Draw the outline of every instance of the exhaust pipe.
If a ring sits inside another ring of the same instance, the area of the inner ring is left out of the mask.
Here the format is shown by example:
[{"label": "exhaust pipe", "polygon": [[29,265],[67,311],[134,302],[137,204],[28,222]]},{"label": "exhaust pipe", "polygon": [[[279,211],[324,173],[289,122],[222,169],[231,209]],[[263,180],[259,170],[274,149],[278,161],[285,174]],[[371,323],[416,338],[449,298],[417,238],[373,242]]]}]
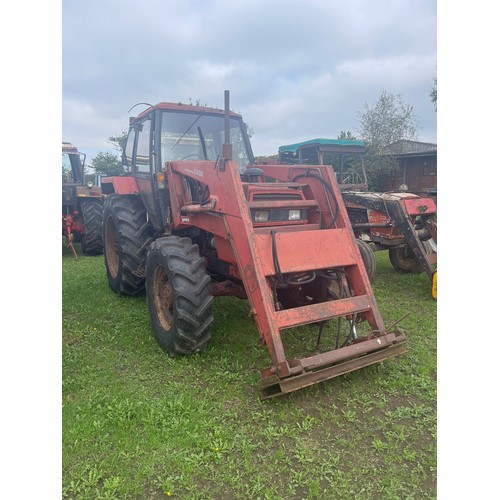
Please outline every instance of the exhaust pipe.
[{"label": "exhaust pipe", "polygon": [[230,132],[229,121],[230,117],[229,102],[229,90],[224,90],[224,98],[225,106],[224,110],[225,142],[223,145],[223,152],[222,150],[224,160],[229,160],[229,161],[233,159],[232,150],[232,145],[230,142]]}]

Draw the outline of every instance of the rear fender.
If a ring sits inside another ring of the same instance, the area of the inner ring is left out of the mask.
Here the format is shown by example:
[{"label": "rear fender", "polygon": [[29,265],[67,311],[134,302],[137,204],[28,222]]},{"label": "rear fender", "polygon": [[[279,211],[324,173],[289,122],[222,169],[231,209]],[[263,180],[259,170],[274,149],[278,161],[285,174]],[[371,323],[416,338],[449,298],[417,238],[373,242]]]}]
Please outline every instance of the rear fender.
[{"label": "rear fender", "polygon": [[120,176],[118,177],[108,177],[101,179],[101,185],[103,194],[110,194],[115,193],[124,195],[129,194],[139,194],[138,186],[135,178],[131,176]]}]

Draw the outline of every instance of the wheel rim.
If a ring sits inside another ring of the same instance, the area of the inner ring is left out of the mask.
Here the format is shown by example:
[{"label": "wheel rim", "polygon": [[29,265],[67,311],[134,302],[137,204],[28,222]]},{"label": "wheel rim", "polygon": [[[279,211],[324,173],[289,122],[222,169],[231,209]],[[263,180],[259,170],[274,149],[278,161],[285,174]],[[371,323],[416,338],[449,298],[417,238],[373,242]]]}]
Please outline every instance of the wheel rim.
[{"label": "wheel rim", "polygon": [[404,267],[410,267],[416,264],[418,261],[413,252],[407,245],[405,247],[397,249],[397,259],[400,264]]},{"label": "wheel rim", "polygon": [[118,241],[116,232],[116,228],[112,217],[108,217],[106,224],[106,239],[105,250],[107,266],[110,274],[114,279],[118,276],[119,264],[119,260]]},{"label": "wheel rim", "polygon": [[172,289],[167,276],[162,266],[157,266],[154,272],[153,279],[153,291],[154,303],[157,317],[162,328],[167,331],[171,330],[173,309]]}]

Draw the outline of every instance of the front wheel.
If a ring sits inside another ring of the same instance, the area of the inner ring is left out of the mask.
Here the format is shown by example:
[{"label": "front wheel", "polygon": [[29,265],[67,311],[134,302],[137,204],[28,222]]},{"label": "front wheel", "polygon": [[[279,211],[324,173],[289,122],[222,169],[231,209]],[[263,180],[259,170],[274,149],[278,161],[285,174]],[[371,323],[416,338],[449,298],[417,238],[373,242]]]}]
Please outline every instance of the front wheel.
[{"label": "front wheel", "polygon": [[192,244],[191,239],[173,236],[156,239],[149,249],[146,262],[146,294],[148,307],[155,336],[160,346],[173,356],[199,352],[207,346],[211,336],[210,327],[213,321],[211,310],[213,299],[210,287],[211,280],[206,271],[204,259],[200,257],[198,246]]}]

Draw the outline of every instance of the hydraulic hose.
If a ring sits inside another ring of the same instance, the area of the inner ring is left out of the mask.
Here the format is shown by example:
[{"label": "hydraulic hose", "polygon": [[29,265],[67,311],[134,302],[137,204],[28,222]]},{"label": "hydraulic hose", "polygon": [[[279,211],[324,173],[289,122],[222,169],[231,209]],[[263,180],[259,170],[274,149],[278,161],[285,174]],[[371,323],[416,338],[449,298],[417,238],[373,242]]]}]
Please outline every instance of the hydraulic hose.
[{"label": "hydraulic hose", "polygon": [[335,226],[338,217],[339,207],[338,201],[333,190],[329,184],[325,182],[323,178],[317,175],[312,174],[308,171],[304,174],[300,174],[293,178],[291,182],[296,182],[296,180],[302,178],[306,177],[313,178],[321,182],[326,189],[331,195],[333,199],[335,206],[335,212],[331,214],[333,219],[332,223],[327,227],[330,228]]}]

